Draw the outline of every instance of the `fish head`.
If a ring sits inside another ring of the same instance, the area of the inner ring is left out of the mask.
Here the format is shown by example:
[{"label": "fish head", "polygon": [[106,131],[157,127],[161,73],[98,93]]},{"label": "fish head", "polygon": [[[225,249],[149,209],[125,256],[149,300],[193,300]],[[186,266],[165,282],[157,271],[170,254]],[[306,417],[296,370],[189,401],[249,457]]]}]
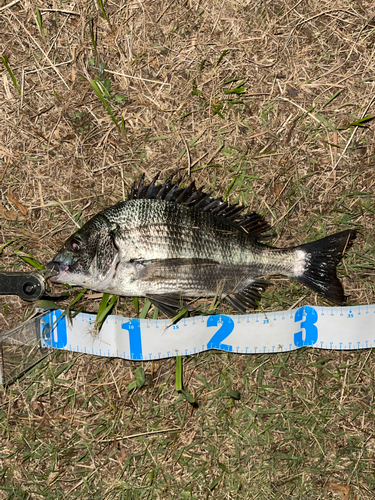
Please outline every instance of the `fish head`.
[{"label": "fish head", "polygon": [[105,291],[115,275],[120,259],[119,252],[115,240],[115,231],[118,226],[113,226],[108,219],[100,213],[88,222],[80,229],[68,238],[63,246],[55,256],[51,262],[47,264],[47,268],[56,273],[51,278],[51,282],[80,286],[99,291]]}]

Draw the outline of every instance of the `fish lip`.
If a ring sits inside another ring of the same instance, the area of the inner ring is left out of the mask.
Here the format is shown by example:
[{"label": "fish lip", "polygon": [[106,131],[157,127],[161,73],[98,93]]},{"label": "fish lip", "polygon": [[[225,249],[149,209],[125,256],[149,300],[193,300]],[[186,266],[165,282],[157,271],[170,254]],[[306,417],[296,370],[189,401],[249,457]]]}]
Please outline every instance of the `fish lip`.
[{"label": "fish lip", "polygon": [[51,282],[56,283],[60,283],[61,281],[67,273],[68,269],[69,269],[69,265],[63,262],[53,261],[51,261],[51,262],[47,264],[47,268],[52,274],[53,275],[49,278]]}]

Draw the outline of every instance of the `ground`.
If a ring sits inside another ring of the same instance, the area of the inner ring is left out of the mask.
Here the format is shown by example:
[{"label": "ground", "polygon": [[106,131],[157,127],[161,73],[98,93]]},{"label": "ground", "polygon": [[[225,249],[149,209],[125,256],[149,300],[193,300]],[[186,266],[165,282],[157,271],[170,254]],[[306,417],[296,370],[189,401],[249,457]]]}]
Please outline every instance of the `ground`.
[{"label": "ground", "polygon": [[[374,97],[375,6],[372,1],[222,1],[194,0],[37,2],[23,0],[0,3],[0,270],[31,270],[24,257],[47,263],[70,234],[95,213],[123,198],[135,179],[175,174],[183,183],[192,179],[213,193],[247,205],[265,216],[275,231],[274,245],[288,246],[315,239],[345,228],[358,228],[358,239],[343,261],[339,271],[350,304],[374,303]],[[212,352],[184,358],[184,386],[197,403],[193,405],[175,390],[175,360],[139,363],[56,351],[0,394],[0,497],[12,499],[157,499],[161,498],[276,499],[374,499],[375,485],[374,355],[372,350],[337,352],[304,348],[292,353],[241,355]],[[263,296],[262,305],[266,312],[325,302],[303,286],[279,277]],[[10,296],[0,298],[0,330],[8,330],[33,314],[35,306]],[[133,317],[137,315],[133,299],[120,298],[115,307],[117,313]],[[144,369],[147,383],[139,390],[126,391],[138,366]],[[86,293],[79,305],[86,310],[97,311],[101,299]]]}]

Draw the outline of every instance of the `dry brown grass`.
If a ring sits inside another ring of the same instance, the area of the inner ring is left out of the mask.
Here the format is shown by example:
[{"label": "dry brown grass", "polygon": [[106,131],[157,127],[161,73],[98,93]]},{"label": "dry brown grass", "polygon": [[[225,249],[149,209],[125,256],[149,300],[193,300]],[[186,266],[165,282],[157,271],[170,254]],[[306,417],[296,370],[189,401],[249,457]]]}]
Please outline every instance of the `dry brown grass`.
[{"label": "dry brown grass", "polygon": [[[0,246],[15,239],[0,252],[0,271],[26,268],[14,251],[28,251],[45,264],[80,221],[122,198],[135,177],[177,173],[186,180],[188,175],[222,196],[236,177],[229,199],[239,199],[266,215],[278,233],[277,244],[281,246],[316,238],[342,228],[360,226],[361,234],[341,269],[348,277],[343,280],[351,304],[374,303],[374,122],[358,127],[350,124],[374,112],[375,7],[372,1],[270,2],[240,1],[109,1],[105,6],[106,19],[97,2],[37,2],[22,0],[10,7],[0,6],[0,45],[18,84],[19,93],[4,65],[0,65],[0,203]],[[208,353],[187,361],[186,384],[199,394],[200,409],[192,411],[173,391],[173,361],[144,365],[152,386],[145,391],[128,396],[125,389],[131,378],[132,363],[58,353],[1,395],[1,485],[6,498],[205,498],[330,498],[373,499],[374,492],[373,356],[354,353],[326,353],[310,350],[291,355],[239,357]],[[312,304],[317,298],[300,286],[280,281],[268,292],[262,305],[271,310],[291,307],[298,299]],[[12,328],[33,308],[15,297],[0,297],[0,330]],[[110,104],[119,123],[124,120],[126,134],[119,131],[91,87],[90,78],[110,79]],[[244,398],[238,403],[229,403],[225,392],[228,386],[236,386]],[[131,303],[122,298],[117,310],[134,315]],[[146,431],[167,429],[166,433],[122,439]],[[7,196],[11,195],[28,210],[25,216]],[[86,298],[84,308],[94,310],[99,301]],[[228,93],[243,81],[241,94]],[[37,8],[42,13],[42,31],[37,24]],[[90,18],[97,51],[90,35]]]}]

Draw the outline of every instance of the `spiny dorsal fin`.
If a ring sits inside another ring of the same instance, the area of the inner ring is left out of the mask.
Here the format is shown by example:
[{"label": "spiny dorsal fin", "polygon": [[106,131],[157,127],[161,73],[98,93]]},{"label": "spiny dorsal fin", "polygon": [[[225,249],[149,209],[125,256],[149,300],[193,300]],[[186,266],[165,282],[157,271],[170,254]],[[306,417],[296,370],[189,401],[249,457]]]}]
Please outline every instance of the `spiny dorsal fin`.
[{"label": "spiny dorsal fin", "polygon": [[177,183],[172,183],[173,175],[167,178],[163,184],[156,185],[159,175],[158,173],[149,185],[145,185],[145,177],[143,173],[137,186],[135,182],[129,194],[128,192],[128,200],[141,199],[157,199],[174,202],[183,206],[194,207],[203,211],[208,212],[220,217],[223,217],[241,227],[247,232],[258,238],[266,238],[270,236],[263,234],[270,230],[270,226],[263,217],[255,212],[242,213],[247,207],[236,204],[230,204],[222,200],[222,198],[214,198],[209,194],[203,191],[202,187],[197,189],[194,181],[185,188],[180,188]]}]

